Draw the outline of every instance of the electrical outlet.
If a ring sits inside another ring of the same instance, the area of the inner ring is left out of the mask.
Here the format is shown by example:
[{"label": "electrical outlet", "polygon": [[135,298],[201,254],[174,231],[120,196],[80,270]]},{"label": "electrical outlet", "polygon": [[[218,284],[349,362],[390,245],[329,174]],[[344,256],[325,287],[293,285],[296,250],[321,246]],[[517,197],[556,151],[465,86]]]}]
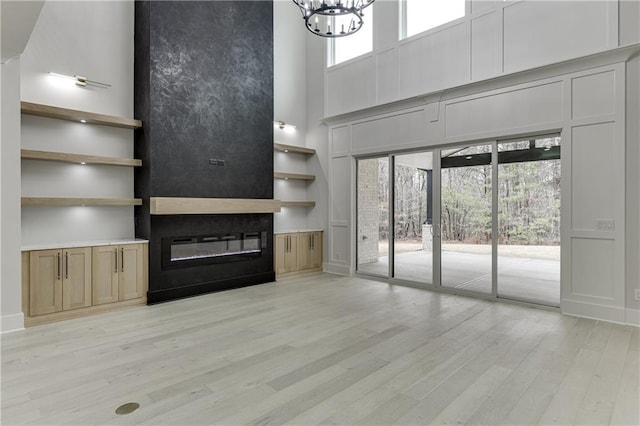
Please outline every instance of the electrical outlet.
[{"label": "electrical outlet", "polygon": [[614,231],[615,229],[615,221],[612,220],[598,219],[596,223],[596,226],[598,230]]},{"label": "electrical outlet", "polygon": [[640,301],[640,289],[635,289],[635,299],[636,301]]}]

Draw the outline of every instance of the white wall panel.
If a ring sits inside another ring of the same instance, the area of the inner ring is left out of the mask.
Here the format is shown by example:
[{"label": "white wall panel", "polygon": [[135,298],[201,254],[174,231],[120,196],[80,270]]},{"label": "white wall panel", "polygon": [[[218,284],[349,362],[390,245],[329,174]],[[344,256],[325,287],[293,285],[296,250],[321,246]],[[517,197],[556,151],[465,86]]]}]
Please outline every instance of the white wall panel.
[{"label": "white wall panel", "polygon": [[620,46],[628,45],[640,42],[640,2],[636,0],[623,0],[619,2],[620,32],[620,37],[619,42]]},{"label": "white wall panel", "polygon": [[[96,206],[76,206],[70,207],[28,206],[22,208],[22,221],[30,225],[22,229],[22,245],[40,243],[44,241],[60,243],[93,240],[130,239],[134,234],[133,207],[121,206],[100,207]],[[43,240],[42,235],[46,235],[47,239]]]},{"label": "white wall panel", "polygon": [[470,57],[468,24],[464,21],[456,25],[402,43],[399,47],[399,69],[400,83],[399,92],[401,98],[409,97],[464,83],[470,81]]},{"label": "white wall panel", "polygon": [[21,139],[21,147],[25,149],[61,152],[114,157],[132,157],[134,151],[133,132],[128,129],[123,129],[105,126],[99,126],[83,124],[76,122],[66,121],[26,115],[22,115]]},{"label": "white wall panel", "polygon": [[556,122],[562,119],[563,94],[562,90],[563,82],[553,82],[547,84],[498,93],[447,104],[445,108],[445,137],[450,138],[499,131],[503,134],[509,134],[509,129],[514,129],[548,123]]},{"label": "white wall panel", "polygon": [[29,197],[46,197],[55,196],[60,197],[133,198],[133,169],[129,167],[119,167],[100,165],[86,165],[26,160],[22,160],[22,196]]},{"label": "white wall panel", "polygon": [[614,240],[578,238],[573,238],[571,248],[572,252],[571,267],[572,272],[571,293],[572,296],[580,296],[592,298],[599,298],[613,301],[615,294],[615,286],[611,284],[615,279],[614,269],[616,253]]},{"label": "white wall panel", "polygon": [[331,226],[331,239],[330,262],[349,264],[351,260],[350,251],[351,253],[350,247],[349,228],[346,226]]},{"label": "white wall panel", "polygon": [[501,9],[478,17],[471,20],[471,67],[473,80],[479,80],[500,74],[502,71],[502,16]]},{"label": "white wall panel", "polygon": [[604,72],[580,77],[572,79],[572,119],[578,119],[606,115],[615,113],[615,71]]},{"label": "white wall panel", "polygon": [[[394,46],[397,42],[399,34],[399,6],[397,0],[378,0],[373,4],[376,27],[373,29],[378,36],[377,43],[379,49],[384,49],[388,47]],[[370,13],[365,15],[365,20],[371,17]],[[367,13],[366,8],[364,13]]]},{"label": "white wall panel", "polygon": [[352,127],[352,148],[355,151],[370,150],[377,148],[400,146],[421,141],[424,139],[424,127],[425,119],[424,110],[420,110],[378,119],[355,124]]},{"label": "white wall panel", "polygon": [[351,126],[345,126],[332,129],[331,134],[332,149],[331,152],[332,155],[339,155],[349,153],[351,150]]},{"label": "white wall panel", "polygon": [[572,128],[572,135],[571,169],[572,193],[572,230],[597,230],[597,220],[615,220],[618,207],[616,203],[615,188],[624,182],[617,182],[615,170],[618,166],[615,162],[615,150],[617,144],[613,143],[615,135],[615,123],[603,123]]},{"label": "white wall panel", "polygon": [[483,0],[470,0],[471,6],[471,14],[474,15],[483,14],[487,12],[501,8],[504,3],[503,1]]},{"label": "white wall panel", "polygon": [[389,49],[377,55],[377,65],[378,69],[377,76],[377,90],[378,96],[377,103],[381,104],[395,100],[398,98],[399,91],[398,62],[398,49]]},{"label": "white wall panel", "polygon": [[[133,1],[94,1],[86,2],[45,2],[38,20],[21,60],[21,100],[54,105],[69,108],[128,117],[133,116],[133,75],[134,57],[133,53],[134,7]],[[50,76],[49,71],[69,75],[81,74],[92,80],[110,84],[110,88],[89,88],[83,89],[58,78]]]},{"label": "white wall panel", "polygon": [[616,46],[610,44],[612,18],[610,14],[611,9],[608,1],[522,1],[504,8],[504,65],[506,73],[548,64],[570,58],[582,56]]},{"label": "white wall panel", "polygon": [[340,157],[331,159],[332,166],[331,169],[331,187],[333,196],[332,199],[332,212],[331,221],[348,221],[350,217],[350,184],[351,180],[350,157]]},{"label": "white wall panel", "polygon": [[327,72],[327,94],[328,98],[327,113],[330,116],[353,111],[367,107],[375,104],[376,98],[376,58],[371,54],[344,64],[329,68]]}]

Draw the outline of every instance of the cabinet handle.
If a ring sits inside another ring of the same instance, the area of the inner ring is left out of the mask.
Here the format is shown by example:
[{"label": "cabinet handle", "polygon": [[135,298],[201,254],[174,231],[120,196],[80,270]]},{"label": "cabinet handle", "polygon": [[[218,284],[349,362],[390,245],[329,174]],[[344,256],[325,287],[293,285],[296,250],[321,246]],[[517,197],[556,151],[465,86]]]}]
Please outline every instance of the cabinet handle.
[{"label": "cabinet handle", "polygon": [[285,250],[287,254],[289,251],[289,240],[290,236],[287,235],[286,238],[286,245]]},{"label": "cabinet handle", "polygon": [[313,236],[311,235],[310,234],[308,238],[309,244],[309,250],[312,250],[312,246]]},{"label": "cabinet handle", "polygon": [[121,248],[121,272],[124,272],[124,248]]},{"label": "cabinet handle", "polygon": [[69,254],[67,251],[65,254],[65,278],[68,279],[69,277]]},{"label": "cabinet handle", "polygon": [[57,253],[57,280],[60,280],[61,278],[61,254],[59,253]]},{"label": "cabinet handle", "polygon": [[310,237],[311,241],[311,250],[313,251],[315,248],[315,236],[313,233]]},{"label": "cabinet handle", "polygon": [[118,271],[118,250],[116,247],[114,250],[115,264],[115,268],[114,272],[117,273]]}]

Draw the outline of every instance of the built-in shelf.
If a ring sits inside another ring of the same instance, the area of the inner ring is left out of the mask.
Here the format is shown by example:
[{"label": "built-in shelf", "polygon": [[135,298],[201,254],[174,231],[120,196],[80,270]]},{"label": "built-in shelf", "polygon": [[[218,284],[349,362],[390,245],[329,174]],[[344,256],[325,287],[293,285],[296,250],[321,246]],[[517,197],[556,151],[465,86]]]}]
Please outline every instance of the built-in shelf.
[{"label": "built-in shelf", "polygon": [[107,157],[88,155],[54,152],[45,151],[27,150],[22,149],[21,152],[21,158],[26,159],[48,161],[84,164],[97,164],[104,165],[125,166],[138,167],[142,165],[142,161],[138,159]]},{"label": "built-in shelf", "polygon": [[316,203],[315,201],[282,201],[281,203],[282,207],[315,207]]},{"label": "built-in shelf", "polygon": [[308,148],[291,145],[284,144],[280,143],[274,143],[274,149],[281,152],[290,153],[309,155],[313,155],[316,153],[315,149]]},{"label": "built-in shelf", "polygon": [[21,202],[22,206],[134,206],[142,204],[142,199],[134,198],[76,198],[54,197],[22,197]]},{"label": "built-in shelf", "polygon": [[220,198],[186,198],[164,197],[150,197],[150,214],[155,215],[203,214],[237,214],[260,213],[276,213],[281,211],[281,201],[270,199],[242,199]]},{"label": "built-in shelf", "polygon": [[32,103],[23,101],[21,104],[21,113],[24,114],[44,117],[85,123],[102,125],[114,127],[134,129],[142,127],[142,122],[139,120],[76,110],[47,105]]},{"label": "built-in shelf", "polygon": [[304,174],[288,173],[280,172],[275,172],[274,174],[274,179],[295,180],[315,181],[315,176],[313,175]]}]

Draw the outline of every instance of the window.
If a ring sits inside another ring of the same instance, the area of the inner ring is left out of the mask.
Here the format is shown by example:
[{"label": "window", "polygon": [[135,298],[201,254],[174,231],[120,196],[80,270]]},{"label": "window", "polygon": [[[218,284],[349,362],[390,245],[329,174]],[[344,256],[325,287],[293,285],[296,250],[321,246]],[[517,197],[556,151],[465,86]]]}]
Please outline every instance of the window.
[{"label": "window", "polygon": [[[374,5],[365,9],[364,23],[361,29],[354,34],[344,37],[329,39],[330,46],[329,51],[329,65],[335,65],[372,51],[373,49],[373,13]],[[343,27],[348,27],[352,19],[350,15],[334,17],[334,27],[337,32]]]},{"label": "window", "polygon": [[400,4],[402,8],[400,16],[403,21],[401,27],[401,38],[406,38],[431,29],[465,16],[465,0],[401,0]]}]

